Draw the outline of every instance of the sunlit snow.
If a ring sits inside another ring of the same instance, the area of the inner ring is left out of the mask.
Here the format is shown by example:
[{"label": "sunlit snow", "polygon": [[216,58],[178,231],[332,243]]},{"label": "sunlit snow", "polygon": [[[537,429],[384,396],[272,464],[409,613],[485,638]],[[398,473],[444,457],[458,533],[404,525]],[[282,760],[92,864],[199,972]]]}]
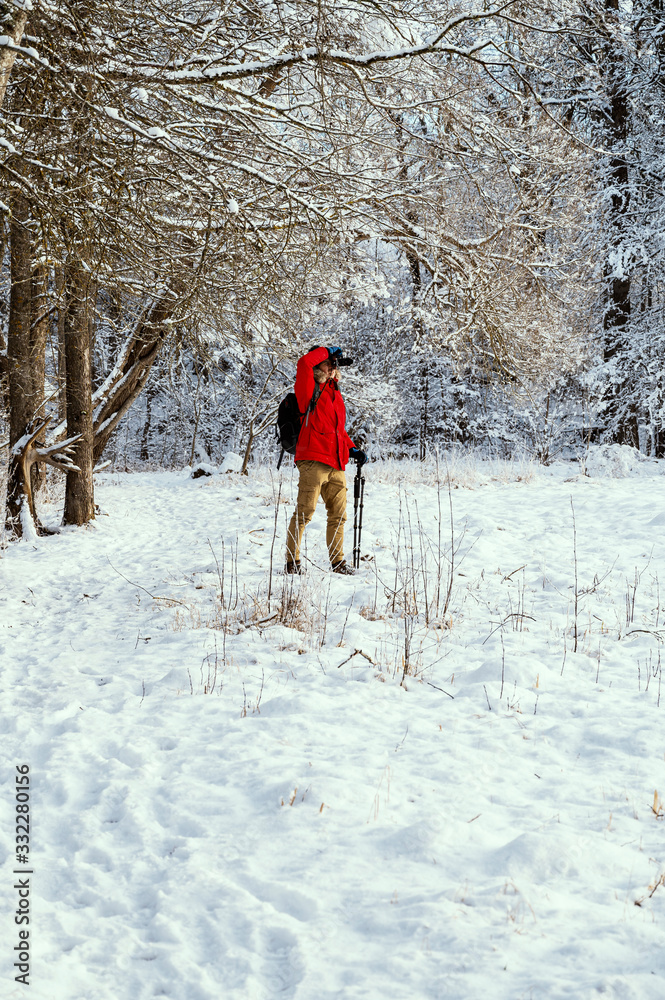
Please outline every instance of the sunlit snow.
[{"label": "sunlit snow", "polygon": [[[7,546],[0,561],[0,660],[2,664],[2,899],[5,914],[13,912],[14,831],[10,820],[15,764],[31,765],[33,898],[31,987],[13,983],[14,925],[6,918],[1,949],[6,996],[58,1000],[170,997],[179,1000],[502,998],[661,998],[665,990],[665,808],[665,693],[660,684],[665,567],[663,462],[625,462],[594,451],[586,476],[578,464],[541,467],[453,462],[450,492],[442,469],[407,463],[367,465],[361,571],[354,577],[333,577],[326,569],[323,508],[308,528],[305,577],[282,576],[284,535],[296,481],[292,471],[259,468],[192,479],[188,471],[99,476],[95,526]],[[350,497],[346,556],[351,557],[353,502]],[[59,520],[57,496],[43,517]]]}]

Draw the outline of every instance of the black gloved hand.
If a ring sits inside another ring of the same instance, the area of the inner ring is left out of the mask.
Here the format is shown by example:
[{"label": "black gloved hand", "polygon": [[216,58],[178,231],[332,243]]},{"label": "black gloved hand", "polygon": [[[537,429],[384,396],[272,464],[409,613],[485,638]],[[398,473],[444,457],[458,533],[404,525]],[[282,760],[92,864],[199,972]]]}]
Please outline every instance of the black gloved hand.
[{"label": "black gloved hand", "polygon": [[359,468],[366,463],[367,457],[365,453],[361,450],[355,447],[349,450],[349,456],[351,460],[357,463]]}]

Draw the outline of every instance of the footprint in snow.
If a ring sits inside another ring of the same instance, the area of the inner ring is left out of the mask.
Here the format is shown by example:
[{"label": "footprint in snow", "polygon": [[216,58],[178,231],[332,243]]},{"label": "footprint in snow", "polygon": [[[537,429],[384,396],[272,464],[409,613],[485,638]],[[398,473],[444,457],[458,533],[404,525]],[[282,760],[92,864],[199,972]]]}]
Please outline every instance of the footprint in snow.
[{"label": "footprint in snow", "polygon": [[281,998],[295,998],[299,984],[303,977],[304,965],[297,940],[291,932],[284,927],[274,926],[265,928],[261,935],[262,974],[269,996],[277,996]]},{"label": "footprint in snow", "polygon": [[114,824],[119,823],[126,813],[125,801],[128,794],[129,789],[125,786],[123,787],[117,787],[105,790],[103,794],[101,803],[102,821],[105,823]]},{"label": "footprint in snow", "polygon": [[253,880],[250,876],[243,876],[243,882],[244,888],[259,900],[272,906],[274,910],[292,917],[302,923],[308,923],[316,919],[318,914],[318,907],[316,901],[303,894],[291,889],[287,889],[280,885],[274,885]]}]

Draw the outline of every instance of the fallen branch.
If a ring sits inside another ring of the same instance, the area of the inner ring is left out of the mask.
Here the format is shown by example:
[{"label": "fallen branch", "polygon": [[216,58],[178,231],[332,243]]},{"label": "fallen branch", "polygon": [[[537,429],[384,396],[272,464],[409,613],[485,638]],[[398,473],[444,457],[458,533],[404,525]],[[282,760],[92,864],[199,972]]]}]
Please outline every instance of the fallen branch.
[{"label": "fallen branch", "polygon": [[185,603],[177,600],[171,597],[163,597],[154,595],[143,586],[130,580],[114,567],[107,555],[107,560],[112,569],[127,582],[132,586],[142,590],[151,597],[151,599],[158,601],[162,600],[182,606],[187,607]]},{"label": "fallen branch", "polygon": [[445,694],[454,701],[454,696],[448,692],[429,681],[424,681],[430,686],[439,691]]},{"label": "fallen branch", "polygon": [[353,653],[344,661],[338,665],[338,669],[340,668],[352,659],[357,655],[361,655],[370,662],[373,666],[377,666],[377,665],[368,654],[364,653],[361,649],[355,649]]},{"label": "fallen branch", "polygon": [[81,434],[47,445],[38,439],[51,421],[51,417],[46,417],[36,424],[30,425],[23,436],[16,442],[11,451],[8,472],[7,497],[7,528],[18,537],[31,532],[30,521],[36,533],[42,535],[52,533],[41,524],[36,512],[31,480],[31,469],[34,464],[42,462],[66,473],[72,471],[81,471],[73,459],[74,445],[80,440]]}]

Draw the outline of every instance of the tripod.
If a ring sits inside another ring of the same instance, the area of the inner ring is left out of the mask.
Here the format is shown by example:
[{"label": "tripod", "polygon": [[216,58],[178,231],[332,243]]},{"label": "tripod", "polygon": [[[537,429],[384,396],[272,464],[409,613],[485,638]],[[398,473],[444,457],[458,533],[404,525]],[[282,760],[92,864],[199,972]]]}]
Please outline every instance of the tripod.
[{"label": "tripod", "polygon": [[364,501],[364,491],[365,479],[361,472],[361,464],[359,461],[354,479],[354,524],[353,528],[354,532],[353,549],[353,568],[359,568],[362,525]]}]

